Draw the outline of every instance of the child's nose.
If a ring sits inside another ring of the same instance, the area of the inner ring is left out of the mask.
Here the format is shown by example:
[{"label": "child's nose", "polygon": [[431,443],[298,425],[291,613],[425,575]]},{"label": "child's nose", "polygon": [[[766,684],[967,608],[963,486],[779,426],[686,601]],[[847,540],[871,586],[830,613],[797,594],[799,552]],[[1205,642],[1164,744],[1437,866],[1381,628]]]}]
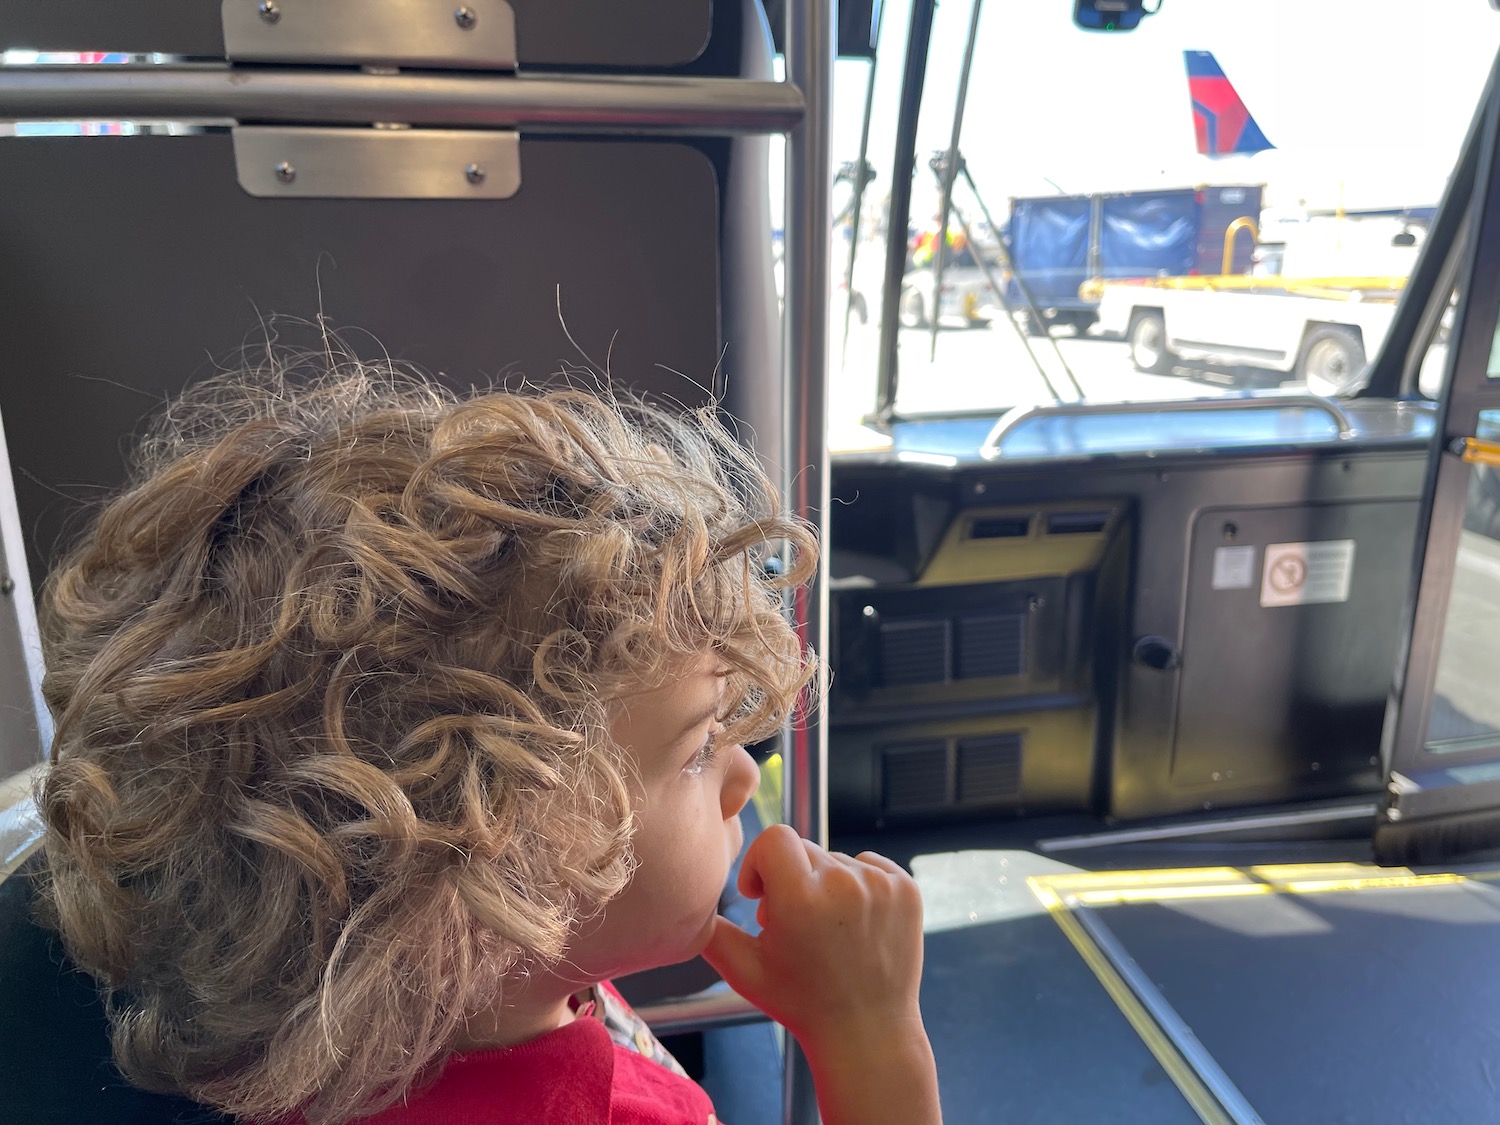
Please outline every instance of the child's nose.
[{"label": "child's nose", "polygon": [[760,768],[742,745],[735,745],[731,751],[732,755],[721,796],[721,803],[725,820],[738,814],[758,790],[760,782]]}]

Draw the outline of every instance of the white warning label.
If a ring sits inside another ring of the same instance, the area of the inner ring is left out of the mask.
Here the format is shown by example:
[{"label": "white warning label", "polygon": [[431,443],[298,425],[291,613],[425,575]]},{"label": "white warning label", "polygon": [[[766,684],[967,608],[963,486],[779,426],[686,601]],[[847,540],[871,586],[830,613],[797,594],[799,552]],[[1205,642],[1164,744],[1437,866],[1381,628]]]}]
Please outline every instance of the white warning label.
[{"label": "white warning label", "polygon": [[1321,542],[1272,544],[1266,547],[1262,574],[1260,603],[1263,607],[1342,602],[1349,599],[1355,548],[1353,539]]},{"label": "white warning label", "polygon": [[1218,547],[1214,553],[1212,580],[1212,588],[1216,590],[1250,589],[1254,586],[1257,548],[1253,546]]}]

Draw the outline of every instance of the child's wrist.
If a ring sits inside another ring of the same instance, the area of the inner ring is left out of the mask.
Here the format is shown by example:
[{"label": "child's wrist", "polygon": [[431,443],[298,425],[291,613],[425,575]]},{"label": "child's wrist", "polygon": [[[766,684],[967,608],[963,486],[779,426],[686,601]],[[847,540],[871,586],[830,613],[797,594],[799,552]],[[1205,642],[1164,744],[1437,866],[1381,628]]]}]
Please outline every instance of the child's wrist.
[{"label": "child's wrist", "polygon": [[931,1066],[933,1057],[929,1040],[919,1012],[824,1023],[795,1035],[816,1077],[827,1071],[831,1077],[847,1069],[868,1076],[872,1065],[914,1064],[920,1066]]}]

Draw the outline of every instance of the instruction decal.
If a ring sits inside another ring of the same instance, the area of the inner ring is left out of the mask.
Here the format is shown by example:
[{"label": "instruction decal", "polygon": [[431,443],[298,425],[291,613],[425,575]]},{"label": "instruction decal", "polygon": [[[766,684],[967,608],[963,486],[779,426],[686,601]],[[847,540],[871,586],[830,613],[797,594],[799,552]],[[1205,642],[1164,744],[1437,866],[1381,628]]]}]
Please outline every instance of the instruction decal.
[{"label": "instruction decal", "polygon": [[1253,546],[1218,547],[1214,552],[1212,586],[1213,590],[1250,589],[1254,587],[1256,556],[1258,548]]},{"label": "instruction decal", "polygon": [[1355,550],[1354,539],[1317,542],[1271,544],[1266,547],[1262,572],[1260,604],[1265,607],[1344,602],[1349,599]]}]

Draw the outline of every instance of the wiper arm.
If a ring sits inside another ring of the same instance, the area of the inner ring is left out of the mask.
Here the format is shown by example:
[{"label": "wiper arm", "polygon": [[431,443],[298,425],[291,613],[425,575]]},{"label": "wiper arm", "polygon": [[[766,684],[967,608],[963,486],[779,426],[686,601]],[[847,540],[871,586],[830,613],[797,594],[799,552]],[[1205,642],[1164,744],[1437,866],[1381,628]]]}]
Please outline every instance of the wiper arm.
[{"label": "wiper arm", "polygon": [[[957,172],[962,174],[982,213],[991,230],[997,232],[997,245],[1005,267],[1015,281],[1026,307],[1029,318],[1040,327],[1050,343],[1080,402],[1086,398],[1084,391],[1041,315],[1032,293],[1003,242],[998,236],[999,231],[961,154],[959,154]],[[997,297],[1007,313],[1007,319],[1014,320],[1002,289],[996,288]],[[1023,334],[1027,348],[1040,370],[1040,364],[1031,348],[1030,340]],[[1064,401],[1054,392],[1058,402]],[[983,257],[976,255],[983,266]],[[987,279],[994,284],[987,271]]]},{"label": "wiper arm", "polygon": [[973,0],[947,151],[930,162],[940,186],[940,216],[934,255],[933,301],[929,323],[929,363],[935,362],[942,298],[942,284],[948,253],[949,215],[957,215],[971,254],[979,264],[1007,319],[1017,331],[1040,376],[1057,403],[1064,401],[1047,374],[1026,333],[1017,326],[1003,292],[965,217],[953,204],[952,193],[956,177],[961,171],[976,199],[1025,300],[1032,323],[1041,326],[1079,400],[1085,397],[1081,386],[1040,315],[1031,295],[999,237],[999,229],[994,223],[963,160],[959,146],[983,0]]}]

